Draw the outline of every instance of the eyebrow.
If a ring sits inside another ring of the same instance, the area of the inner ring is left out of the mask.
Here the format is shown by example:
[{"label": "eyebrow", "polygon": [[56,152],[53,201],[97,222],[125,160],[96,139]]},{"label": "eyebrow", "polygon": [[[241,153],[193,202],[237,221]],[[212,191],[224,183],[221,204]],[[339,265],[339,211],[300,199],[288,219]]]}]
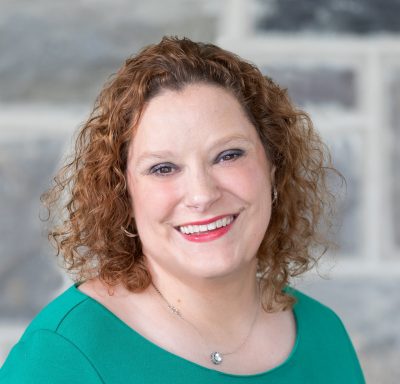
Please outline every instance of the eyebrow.
[{"label": "eyebrow", "polygon": [[[174,157],[174,153],[168,150],[162,150],[158,151],[147,151],[140,155],[137,161],[137,167],[143,162],[153,160],[164,160],[168,158]],[[228,144],[232,142],[241,142],[244,144],[249,144],[253,143],[246,137],[242,135],[238,134],[239,135],[234,135],[226,137],[219,139],[213,143],[209,150],[210,151],[217,147]]]},{"label": "eyebrow", "polygon": [[240,134],[236,134],[238,135],[233,135],[226,137],[224,137],[214,142],[210,149],[214,149],[216,147],[228,144],[232,142],[237,141],[248,144],[253,143],[247,137]]},{"label": "eyebrow", "polygon": [[165,158],[169,158],[174,156],[173,152],[169,151],[165,150],[167,151],[146,152],[145,152],[138,158],[137,162],[137,166],[139,166],[142,162],[146,161],[155,160],[164,160]]}]

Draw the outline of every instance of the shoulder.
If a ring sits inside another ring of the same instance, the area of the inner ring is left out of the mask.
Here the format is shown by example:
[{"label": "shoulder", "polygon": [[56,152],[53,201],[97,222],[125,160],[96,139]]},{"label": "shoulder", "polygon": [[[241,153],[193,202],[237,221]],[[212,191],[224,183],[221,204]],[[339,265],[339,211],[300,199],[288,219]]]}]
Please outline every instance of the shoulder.
[{"label": "shoulder", "polygon": [[79,318],[82,318],[81,314],[85,312],[90,314],[87,307],[90,303],[85,295],[79,293],[74,285],[47,305],[34,319],[28,327],[17,344],[13,347],[0,372],[0,382],[9,384],[16,383],[38,383],[49,382],[50,377],[52,383],[68,383],[81,381],[82,377],[74,377],[78,373],[83,374],[86,383],[98,383],[102,382],[95,368],[85,353],[74,340],[79,338],[69,337],[68,333],[73,334],[80,333]]},{"label": "shoulder", "polygon": [[77,289],[75,285],[73,285],[44,307],[32,321],[21,338],[24,338],[31,334],[31,333],[41,329],[57,332],[64,322],[68,321],[75,311],[79,311],[80,307],[87,305],[88,297],[80,293]]},{"label": "shoulder", "polygon": [[354,348],[350,338],[340,317],[330,308],[311,297],[293,288],[287,288],[287,293],[293,296],[296,300],[293,310],[297,324],[298,340],[298,356],[300,356],[304,366],[310,357],[312,357],[310,361],[314,368],[319,367],[325,372],[329,372],[334,361],[336,369],[330,374],[333,376],[353,378],[353,381],[349,380],[348,382],[364,382],[362,371]]},{"label": "shoulder", "polygon": [[103,342],[110,340],[110,335],[109,331],[110,327],[115,324],[114,316],[103,307],[99,302],[80,291],[74,284],[72,286],[52,301],[35,317],[22,336],[20,341],[24,342],[31,338],[37,331],[50,331],[59,336],[64,338],[75,345],[87,355],[92,357],[98,354],[99,339]]},{"label": "shoulder", "polygon": [[323,336],[325,341],[328,338],[339,340],[350,341],[349,336],[341,319],[335,311],[319,301],[296,289],[288,287],[287,292],[295,298],[296,302],[293,307],[293,311],[295,315],[298,327],[302,330],[304,334],[310,334],[315,337],[319,336]]},{"label": "shoulder", "polygon": [[292,287],[287,287],[285,291],[290,295],[296,299],[293,309],[297,317],[306,318],[309,320],[314,319],[312,320],[316,321],[322,320],[324,322],[328,322],[341,323],[340,319],[336,312],[324,304],[302,292]]},{"label": "shoulder", "polygon": [[69,384],[72,382],[84,382],[90,384],[100,384],[102,381],[96,369],[79,348],[70,341],[62,336],[50,330],[39,329],[32,332],[17,343],[11,351],[8,357],[0,371],[0,384],[36,384],[50,382],[56,384]]},{"label": "shoulder", "polygon": [[79,290],[76,285],[73,285],[57,297],[41,310],[37,316],[32,321],[23,334],[21,341],[24,341],[37,331],[50,331],[55,333],[82,347],[84,350],[86,345],[92,345],[93,339],[90,335],[96,337],[99,333],[105,333],[109,322],[113,321],[113,317],[98,302]]}]

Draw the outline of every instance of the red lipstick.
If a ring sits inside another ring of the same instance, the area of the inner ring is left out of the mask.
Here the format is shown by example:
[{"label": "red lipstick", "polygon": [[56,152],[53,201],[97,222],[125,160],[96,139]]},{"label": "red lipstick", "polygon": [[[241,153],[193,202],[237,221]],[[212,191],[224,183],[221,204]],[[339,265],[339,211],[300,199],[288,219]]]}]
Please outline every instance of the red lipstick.
[{"label": "red lipstick", "polygon": [[[203,232],[196,232],[192,234],[187,234],[183,233],[178,229],[179,233],[187,240],[194,242],[206,242],[215,240],[221,237],[231,230],[237,216],[238,215],[231,215],[234,219],[228,225]],[[181,226],[196,225],[206,225],[216,221],[225,217],[229,217],[230,215],[222,215],[214,218],[202,221],[193,222],[185,224]]]},{"label": "red lipstick", "polygon": [[206,225],[216,221],[225,217],[234,216],[234,217],[238,215],[222,215],[212,218],[203,221],[199,221],[187,223],[182,224],[179,226],[197,225]]}]

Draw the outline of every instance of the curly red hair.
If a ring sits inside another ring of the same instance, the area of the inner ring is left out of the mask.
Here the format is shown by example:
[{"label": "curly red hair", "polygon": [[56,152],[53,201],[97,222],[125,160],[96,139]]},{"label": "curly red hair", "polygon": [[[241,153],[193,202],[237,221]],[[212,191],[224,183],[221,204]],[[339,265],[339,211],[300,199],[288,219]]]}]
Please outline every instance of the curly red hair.
[{"label": "curly red hair", "polygon": [[321,141],[306,113],[294,107],[286,92],[252,65],[234,54],[211,44],[197,43],[185,38],[164,37],[160,43],[146,47],[135,56],[129,59],[104,87],[89,118],[79,131],[72,160],[63,167],[55,178],[56,184],[42,197],[50,210],[61,204],[66,214],[64,221],[50,232],[49,236],[63,257],[67,270],[75,274],[77,281],[97,276],[111,286],[121,282],[129,291],[141,291],[152,282],[142,252],[140,239],[127,236],[126,231],[136,233],[135,221],[131,214],[131,202],[126,181],[127,151],[144,104],[164,89],[178,90],[189,84],[203,82],[220,86],[234,94],[258,131],[268,157],[275,169],[274,185],[279,196],[273,205],[271,220],[258,252],[258,274],[262,282],[264,308],[270,311],[286,308],[293,304],[293,298],[283,290],[290,278],[306,271],[312,267],[317,257],[316,249],[325,250],[327,243],[318,233],[326,207],[331,207],[332,196],[327,187],[327,175],[331,169],[329,152]]}]

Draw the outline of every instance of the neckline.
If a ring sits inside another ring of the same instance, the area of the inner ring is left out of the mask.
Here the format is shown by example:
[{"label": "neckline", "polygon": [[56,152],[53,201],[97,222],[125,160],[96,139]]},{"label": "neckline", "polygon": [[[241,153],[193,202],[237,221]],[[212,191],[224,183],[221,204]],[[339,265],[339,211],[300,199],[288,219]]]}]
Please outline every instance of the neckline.
[{"label": "neckline", "polygon": [[296,307],[297,307],[297,303],[295,303],[292,309],[296,325],[296,335],[295,342],[290,353],[284,361],[276,366],[265,371],[253,374],[236,374],[212,369],[187,359],[168,350],[160,346],[144,336],[126,323],[114,313],[98,301],[80,290],[78,288],[81,283],[78,282],[73,284],[70,288],[77,294],[82,296],[99,307],[104,312],[113,318],[117,323],[125,328],[128,332],[132,333],[143,341],[159,351],[169,355],[174,358],[180,360],[186,364],[196,367],[211,374],[217,374],[237,378],[255,378],[270,375],[282,369],[283,369],[293,361],[299,348],[302,331],[302,327]]}]

